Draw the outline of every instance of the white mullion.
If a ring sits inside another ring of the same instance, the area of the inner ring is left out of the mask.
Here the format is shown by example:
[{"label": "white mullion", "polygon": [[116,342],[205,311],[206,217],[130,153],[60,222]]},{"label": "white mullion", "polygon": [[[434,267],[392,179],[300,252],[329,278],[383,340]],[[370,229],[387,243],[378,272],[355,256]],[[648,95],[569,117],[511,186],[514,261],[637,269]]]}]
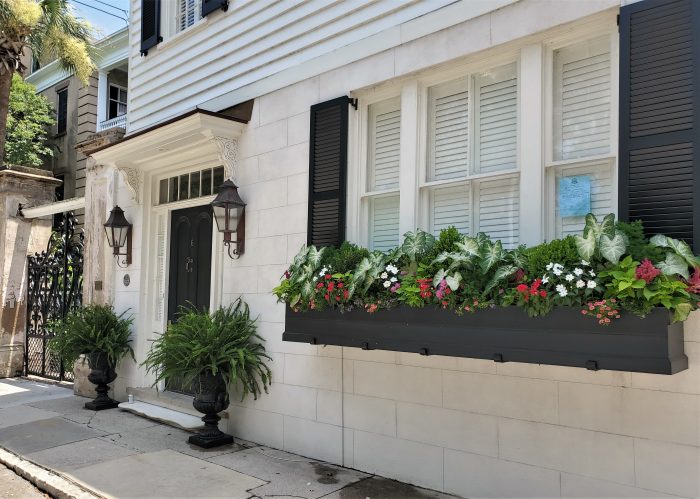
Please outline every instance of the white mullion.
[{"label": "white mullion", "polygon": [[417,176],[419,129],[419,99],[420,91],[418,83],[415,79],[403,86],[401,94],[400,152],[399,171],[399,243],[401,242],[405,233],[416,229],[417,223]]}]

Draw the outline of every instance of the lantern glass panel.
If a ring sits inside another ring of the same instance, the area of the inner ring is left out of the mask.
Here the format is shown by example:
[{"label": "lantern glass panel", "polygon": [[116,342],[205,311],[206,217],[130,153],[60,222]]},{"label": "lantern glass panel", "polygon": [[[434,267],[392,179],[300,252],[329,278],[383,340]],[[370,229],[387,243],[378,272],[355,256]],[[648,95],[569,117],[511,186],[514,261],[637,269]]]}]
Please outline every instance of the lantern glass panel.
[{"label": "lantern glass panel", "polygon": [[111,227],[105,227],[105,231],[109,247],[114,247],[114,237],[113,228]]},{"label": "lantern glass panel", "polygon": [[129,227],[115,227],[114,230],[115,234],[115,238],[118,244],[118,247],[125,247],[129,229]]}]

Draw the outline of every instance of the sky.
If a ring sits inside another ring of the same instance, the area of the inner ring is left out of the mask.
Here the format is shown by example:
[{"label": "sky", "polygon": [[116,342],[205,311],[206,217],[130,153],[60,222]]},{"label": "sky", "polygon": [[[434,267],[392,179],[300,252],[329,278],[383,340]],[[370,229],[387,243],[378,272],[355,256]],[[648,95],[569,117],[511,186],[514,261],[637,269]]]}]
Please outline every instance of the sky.
[{"label": "sky", "polygon": [[77,15],[89,21],[93,26],[99,30],[98,35],[98,39],[109,35],[126,26],[127,13],[129,8],[129,0],[68,0],[68,3],[72,5]]}]

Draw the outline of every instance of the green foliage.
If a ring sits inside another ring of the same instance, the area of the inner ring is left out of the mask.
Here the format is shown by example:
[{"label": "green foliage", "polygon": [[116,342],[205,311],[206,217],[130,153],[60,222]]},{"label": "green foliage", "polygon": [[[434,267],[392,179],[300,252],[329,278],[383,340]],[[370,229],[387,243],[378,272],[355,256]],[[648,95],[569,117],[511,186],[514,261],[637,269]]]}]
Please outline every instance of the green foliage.
[{"label": "green foliage", "polygon": [[572,268],[579,264],[580,260],[574,237],[568,236],[563,239],[557,239],[529,248],[525,249],[527,273],[532,278],[540,277],[544,275],[547,269],[547,265],[556,262],[561,264],[565,267]]},{"label": "green foliage", "polygon": [[313,281],[313,277],[317,275],[321,265],[326,248],[317,249],[315,246],[308,246],[304,245],[295,257],[293,262],[285,274],[285,277],[279,285],[272,290],[277,297],[279,301],[284,301],[294,308],[299,304],[308,304],[312,297],[314,290]]},{"label": "green foliage", "polygon": [[364,258],[369,257],[370,252],[365,248],[360,247],[345,240],[339,248],[327,248],[324,253],[321,264],[329,269],[333,272],[342,273],[352,271],[359,263]]},{"label": "green foliage", "polygon": [[111,306],[101,305],[89,305],[71,312],[63,319],[49,323],[48,327],[55,335],[48,343],[49,350],[61,356],[65,364],[70,366],[83,354],[101,353],[106,354],[110,365],[115,367],[123,357],[128,354],[135,360],[130,338],[130,328],[133,321],[133,317],[125,317],[126,312],[117,315]]},{"label": "green foliage", "polygon": [[47,130],[54,122],[52,104],[43,96],[37,94],[34,86],[24,82],[18,74],[13,74],[9,105],[4,163],[8,164],[37,167],[42,166],[45,157],[53,156],[53,149],[46,144],[46,136]]},{"label": "green foliage", "polygon": [[644,233],[643,225],[640,219],[630,223],[618,221],[615,226],[616,230],[622,232],[627,237],[628,243],[627,252],[634,260],[639,261],[647,259],[653,262],[659,262],[665,258],[665,251],[658,247],[651,245]]},{"label": "green foliage", "polygon": [[693,306],[689,303],[690,295],[686,290],[686,283],[663,274],[656,277],[649,283],[643,279],[637,277],[636,270],[640,263],[627,256],[613,268],[600,274],[600,279],[608,279],[606,286],[606,297],[620,300],[623,307],[639,315],[647,315],[655,306],[662,306],[672,311],[675,321],[685,321]]},{"label": "green foliage", "polygon": [[191,307],[183,307],[177,315],[177,321],[169,324],[167,330],[157,339],[153,341],[150,352],[142,365],[155,375],[154,385],[163,379],[180,379],[186,387],[191,385],[199,375],[210,373],[214,375],[221,374],[226,382],[227,387],[234,386],[240,388],[243,398],[249,393],[256,397],[266,390],[271,380],[271,372],[266,364],[266,360],[271,360],[265,351],[262,338],[257,334],[255,319],[251,319],[248,305],[239,298],[233,304],[210,313]]},{"label": "green foliage", "polygon": [[659,267],[664,274],[671,275],[677,274],[682,276],[686,279],[690,278],[688,268],[694,269],[700,266],[700,259],[694,255],[689,245],[683,241],[679,240],[663,235],[656,235],[651,238],[650,243],[654,246],[661,248],[668,248],[665,261],[659,263]]},{"label": "green foliage", "polygon": [[579,255],[583,260],[590,261],[597,261],[606,260],[613,264],[617,264],[621,256],[625,254],[627,246],[627,239],[624,233],[615,229],[615,225],[614,214],[607,214],[600,223],[592,212],[585,216],[586,221],[583,235],[575,235],[575,241]]}]

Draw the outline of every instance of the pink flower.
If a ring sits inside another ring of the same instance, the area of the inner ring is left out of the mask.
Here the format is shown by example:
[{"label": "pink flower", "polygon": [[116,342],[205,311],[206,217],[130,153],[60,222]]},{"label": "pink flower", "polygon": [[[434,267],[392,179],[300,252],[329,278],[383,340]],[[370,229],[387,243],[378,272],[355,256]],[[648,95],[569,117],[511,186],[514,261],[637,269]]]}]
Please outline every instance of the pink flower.
[{"label": "pink flower", "polygon": [[644,259],[635,271],[635,277],[638,279],[642,279],[648,284],[652,282],[661,272],[659,269],[654,266],[652,262],[648,259]]}]

